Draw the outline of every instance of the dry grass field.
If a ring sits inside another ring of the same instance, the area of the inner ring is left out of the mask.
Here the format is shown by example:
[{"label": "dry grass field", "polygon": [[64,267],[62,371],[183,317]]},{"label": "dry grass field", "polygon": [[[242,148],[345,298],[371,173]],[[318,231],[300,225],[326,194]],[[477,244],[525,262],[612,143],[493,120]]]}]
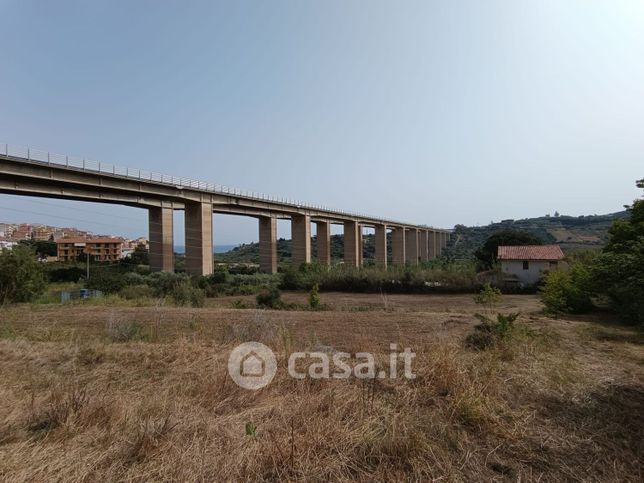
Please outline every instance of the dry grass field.
[{"label": "dry grass field", "polygon": [[[478,352],[466,347],[463,340],[477,322],[473,314],[480,310],[469,296],[398,296],[321,294],[326,311],[233,309],[233,304],[252,304],[252,298],[224,297],[209,300],[206,308],[23,305],[0,310],[0,479],[7,481],[116,481],[310,480],[571,481],[643,481],[644,446],[644,335],[612,323],[606,316],[551,319],[541,314],[539,301],[533,296],[506,296],[498,311],[521,312],[513,338],[488,350]],[[417,376],[414,380],[294,380],[285,372],[286,358],[293,350],[370,351],[378,355],[379,365],[386,361],[390,341],[412,348],[417,354],[412,367]],[[228,352],[236,345],[249,339],[269,345],[278,355],[279,371],[270,386],[254,392],[237,387],[227,375]],[[307,294],[285,294],[285,301],[305,303]],[[246,434],[249,421],[256,427],[254,434]]]}]

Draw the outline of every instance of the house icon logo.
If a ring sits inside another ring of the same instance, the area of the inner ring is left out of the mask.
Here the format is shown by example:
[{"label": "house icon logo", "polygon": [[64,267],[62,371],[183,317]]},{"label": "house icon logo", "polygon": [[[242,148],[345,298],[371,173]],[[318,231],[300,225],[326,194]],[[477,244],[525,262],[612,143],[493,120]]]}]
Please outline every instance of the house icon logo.
[{"label": "house icon logo", "polygon": [[244,377],[262,377],[265,373],[265,361],[254,351],[252,351],[242,358],[240,365],[240,374]]},{"label": "house icon logo", "polygon": [[262,388],[271,382],[275,375],[277,369],[277,365],[275,356],[271,349],[265,345],[257,342],[246,342],[234,348],[229,357],[228,364],[228,370],[229,374],[235,383],[246,389],[255,390]]}]

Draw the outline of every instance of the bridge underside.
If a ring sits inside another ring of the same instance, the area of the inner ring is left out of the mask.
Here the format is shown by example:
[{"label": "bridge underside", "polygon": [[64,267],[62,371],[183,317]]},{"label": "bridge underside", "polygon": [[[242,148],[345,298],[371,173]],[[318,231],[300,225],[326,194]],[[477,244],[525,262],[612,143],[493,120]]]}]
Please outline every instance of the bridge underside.
[{"label": "bridge underside", "polygon": [[316,261],[323,265],[330,265],[330,226],[336,223],[344,226],[344,263],[352,267],[359,267],[364,260],[363,234],[364,228],[375,228],[375,264],[387,266],[387,231],[392,230],[392,260],[394,264],[417,264],[437,257],[446,245],[449,232],[426,227],[405,226],[400,223],[262,199],[205,191],[73,168],[69,168],[0,155],[0,193],[115,204],[148,209],[149,216],[150,261],[152,270],[172,271],[174,266],[173,253],[173,210],[183,210],[185,214],[186,268],[190,274],[203,275],[213,272],[213,238],[212,213],[218,213],[252,217],[259,220],[260,270],[270,273],[277,272],[276,220],[290,218],[293,248],[292,262],[296,265],[312,262],[311,243],[311,222],[317,226],[317,246]]}]

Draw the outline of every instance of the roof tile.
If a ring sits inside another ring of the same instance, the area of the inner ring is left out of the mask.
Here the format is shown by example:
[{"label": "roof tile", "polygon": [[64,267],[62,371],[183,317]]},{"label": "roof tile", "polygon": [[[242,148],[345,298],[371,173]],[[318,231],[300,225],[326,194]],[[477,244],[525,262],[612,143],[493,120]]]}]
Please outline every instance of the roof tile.
[{"label": "roof tile", "polygon": [[564,258],[564,255],[559,245],[528,245],[524,246],[498,246],[498,259],[503,260],[560,260]]}]

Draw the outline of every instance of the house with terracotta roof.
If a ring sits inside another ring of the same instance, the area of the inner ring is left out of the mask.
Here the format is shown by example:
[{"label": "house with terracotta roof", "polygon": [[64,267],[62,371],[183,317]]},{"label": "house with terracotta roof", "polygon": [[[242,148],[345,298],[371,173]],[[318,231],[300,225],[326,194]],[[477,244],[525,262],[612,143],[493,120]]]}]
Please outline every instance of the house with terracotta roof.
[{"label": "house with terracotta roof", "polygon": [[521,283],[527,285],[536,284],[545,272],[557,270],[564,255],[559,245],[527,245],[525,246],[499,246],[497,258],[501,264],[501,268],[503,272],[513,276]]}]

